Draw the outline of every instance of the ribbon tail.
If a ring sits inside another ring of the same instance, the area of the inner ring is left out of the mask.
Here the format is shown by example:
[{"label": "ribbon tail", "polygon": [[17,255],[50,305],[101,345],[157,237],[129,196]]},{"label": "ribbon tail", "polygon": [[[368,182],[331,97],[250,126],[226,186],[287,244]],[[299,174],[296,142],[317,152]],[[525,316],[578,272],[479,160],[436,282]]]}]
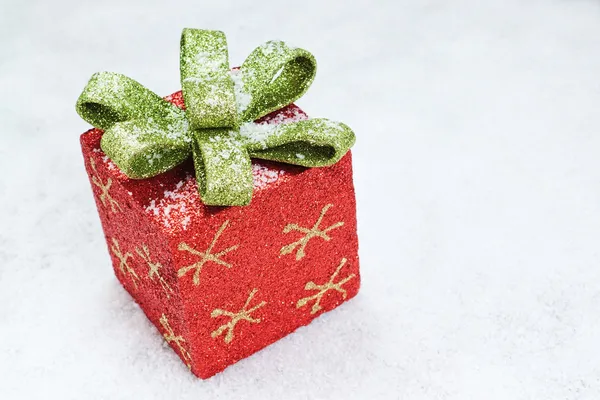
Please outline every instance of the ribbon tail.
[{"label": "ribbon tail", "polygon": [[324,119],[311,119],[294,123],[275,125],[263,125],[252,123],[243,124],[239,133],[246,142],[246,146],[252,158],[256,158],[282,162],[309,167],[320,167],[332,165],[340,160],[355,143],[355,136],[353,131],[345,124]]},{"label": "ribbon tail", "polygon": [[232,136],[228,129],[207,129],[193,132],[194,139],[192,144],[194,164],[196,172],[196,178],[201,199],[206,205],[225,206],[240,206],[249,204],[252,197],[253,186],[251,160],[248,153],[238,140]]}]

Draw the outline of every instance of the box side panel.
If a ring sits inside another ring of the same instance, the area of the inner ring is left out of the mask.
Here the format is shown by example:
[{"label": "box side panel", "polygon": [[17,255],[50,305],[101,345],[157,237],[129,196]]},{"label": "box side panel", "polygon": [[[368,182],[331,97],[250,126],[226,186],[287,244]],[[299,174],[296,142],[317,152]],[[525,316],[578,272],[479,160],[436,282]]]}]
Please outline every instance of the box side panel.
[{"label": "box side panel", "polygon": [[184,341],[178,339],[179,333],[183,328],[183,310],[178,289],[177,278],[173,273],[173,261],[168,240],[131,194],[115,176],[116,168],[101,150],[99,144],[102,132],[94,129],[85,133],[80,137],[85,166],[88,174],[116,277],[187,365],[191,364]]},{"label": "box side panel", "polygon": [[246,207],[216,208],[208,212],[203,221],[204,229],[174,237],[171,246],[176,266],[181,273],[178,282],[186,314],[188,340],[192,343],[193,372],[203,378],[211,376],[233,363],[254,353],[344,302],[357,294],[360,284],[356,227],[356,208],[353,184],[351,154],[347,155],[333,167],[303,169],[273,188],[256,192],[251,204]]}]

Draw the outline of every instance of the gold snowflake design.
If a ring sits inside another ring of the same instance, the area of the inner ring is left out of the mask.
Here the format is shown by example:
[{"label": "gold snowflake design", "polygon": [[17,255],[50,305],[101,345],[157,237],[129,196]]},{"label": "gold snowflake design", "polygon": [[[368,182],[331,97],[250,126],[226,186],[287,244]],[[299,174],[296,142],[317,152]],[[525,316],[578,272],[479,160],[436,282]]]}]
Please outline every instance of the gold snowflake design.
[{"label": "gold snowflake design", "polygon": [[280,255],[286,255],[291,253],[298,247],[295,258],[297,260],[302,259],[305,255],[305,248],[310,240],[315,237],[319,237],[326,241],[330,241],[331,237],[327,233],[332,230],[340,227],[344,225],[344,222],[340,221],[324,229],[320,229],[319,227],[326,213],[334,204],[326,204],[323,208],[318,219],[312,228],[308,228],[300,226],[294,223],[289,224],[284,228],[283,233],[286,234],[293,231],[298,231],[306,234],[302,238],[292,243],[282,247],[280,251]]},{"label": "gold snowflake design", "polygon": [[92,176],[92,180],[93,184],[97,186],[100,190],[99,198],[103,206],[107,207],[107,205],[110,205],[111,211],[116,214],[117,210],[122,211],[122,210],[118,202],[110,195],[109,191],[112,184],[112,178],[108,178],[105,185],[102,181],[97,171],[95,161],[90,156],[90,162],[94,175]]},{"label": "gold snowflake design", "polygon": [[247,308],[258,290],[255,288],[250,293],[242,309],[236,313],[221,309],[214,309],[211,314],[212,319],[222,316],[230,317],[231,318],[230,322],[221,326],[211,333],[211,338],[216,338],[221,335],[227,329],[227,334],[225,335],[224,342],[230,344],[234,337],[234,329],[237,323],[243,320],[247,321],[250,323],[260,323],[260,319],[251,317],[251,313],[264,306],[267,302],[263,301],[248,310]]},{"label": "gold snowflake design", "polygon": [[166,331],[163,336],[167,343],[174,342],[181,354],[188,368],[191,368],[191,357],[187,350],[182,345],[187,341],[181,336],[177,336],[170,325],[168,319],[164,313],[163,313],[159,321],[165,331]]},{"label": "gold snowflake design", "polygon": [[229,224],[229,220],[224,222],[215,235],[212,241],[206,251],[199,251],[191,247],[187,244],[183,242],[179,244],[178,249],[181,251],[186,251],[191,253],[200,257],[200,260],[192,265],[184,267],[178,270],[177,277],[183,277],[191,270],[195,270],[193,277],[193,281],[194,285],[199,286],[201,270],[205,263],[212,262],[230,268],[232,265],[224,261],[220,257],[238,248],[240,245],[235,245],[216,253],[212,253],[214,247],[220,236]]},{"label": "gold snowflake design", "polygon": [[347,263],[347,259],[343,257],[340,264],[330,278],[328,282],[322,285],[318,285],[311,281],[307,282],[305,286],[305,290],[319,290],[318,293],[301,299],[296,303],[296,308],[301,308],[311,301],[316,300],[311,309],[311,315],[316,313],[323,308],[320,303],[323,297],[329,290],[334,290],[342,294],[344,300],[347,296],[347,291],[341,286],[343,285],[355,277],[355,274],[351,274],[339,281],[334,283],[334,281],[342,268]]},{"label": "gold snowflake design", "polygon": [[159,282],[168,299],[170,298],[170,294],[174,293],[173,290],[160,273],[160,269],[164,266],[157,262],[152,262],[148,247],[144,243],[141,248],[136,249],[137,254],[146,262],[149,268],[148,276],[152,281],[156,281],[157,278]]},{"label": "gold snowflake design", "polygon": [[131,275],[132,281],[137,290],[137,282],[139,278],[137,274],[133,268],[129,265],[128,260],[129,258],[133,258],[133,255],[129,252],[124,253],[121,251],[119,243],[116,238],[112,238],[112,242],[111,249],[113,253],[119,260],[119,268],[124,275]]}]

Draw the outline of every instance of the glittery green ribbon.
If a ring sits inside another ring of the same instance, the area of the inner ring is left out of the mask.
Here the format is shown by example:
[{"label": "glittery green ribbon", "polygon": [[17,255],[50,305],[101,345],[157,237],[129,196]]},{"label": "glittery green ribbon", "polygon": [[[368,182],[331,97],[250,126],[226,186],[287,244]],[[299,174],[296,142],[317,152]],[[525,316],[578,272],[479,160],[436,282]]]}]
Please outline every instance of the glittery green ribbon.
[{"label": "glittery green ribbon", "polygon": [[324,119],[313,119],[281,124],[255,124],[254,120],[294,102],[306,92],[315,77],[316,62],[312,54],[303,49],[293,48],[280,41],[270,41],[256,48],[238,70],[230,70],[225,35],[219,31],[184,29],[182,34],[180,64],[182,88],[186,110],[180,109],[126,76],[102,71],[93,75],[78,99],[76,108],[81,117],[92,125],[105,131],[101,141],[101,148],[128,177],[136,179],[148,178],[167,171],[193,155],[199,191],[202,199],[207,205],[246,205],[251,201],[253,187],[250,157],[310,167],[328,166],[337,163],[355,142],[354,132],[345,124]]}]

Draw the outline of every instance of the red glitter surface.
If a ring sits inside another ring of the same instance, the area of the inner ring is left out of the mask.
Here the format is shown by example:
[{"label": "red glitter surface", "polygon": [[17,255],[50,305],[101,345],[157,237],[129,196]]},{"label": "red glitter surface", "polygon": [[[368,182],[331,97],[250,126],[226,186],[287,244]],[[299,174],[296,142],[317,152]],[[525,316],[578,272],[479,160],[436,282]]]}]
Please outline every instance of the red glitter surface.
[{"label": "red glitter surface", "polygon": [[[200,202],[191,162],[186,162],[172,170],[150,179],[132,180],[123,175],[100,149],[101,130],[93,129],[80,136],[86,169],[89,175],[116,276],[192,372],[202,378],[207,378],[281,338],[356,295],[360,284],[357,247],[355,203],[350,152],[333,166],[311,169],[253,159],[254,193],[251,205],[243,207],[209,207]],[[307,118],[305,113],[293,104],[261,119],[262,123],[283,123]],[[321,216],[320,222],[307,242],[302,255],[299,246],[289,250],[289,245],[305,237]],[[179,92],[166,98],[179,106],[184,106]],[[233,321],[232,335],[228,336]]]}]

